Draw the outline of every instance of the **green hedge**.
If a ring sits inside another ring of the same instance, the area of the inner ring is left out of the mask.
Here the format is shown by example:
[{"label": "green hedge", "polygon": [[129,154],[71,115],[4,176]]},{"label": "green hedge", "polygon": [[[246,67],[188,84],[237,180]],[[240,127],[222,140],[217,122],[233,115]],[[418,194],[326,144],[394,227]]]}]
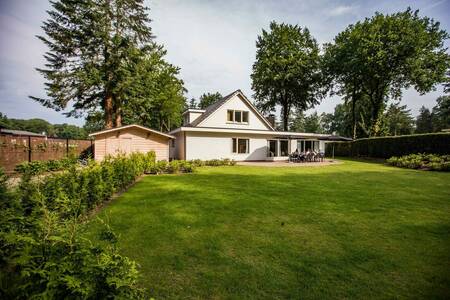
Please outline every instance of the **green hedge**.
[{"label": "green hedge", "polygon": [[100,243],[94,243],[86,238],[84,225],[90,212],[103,203],[109,200],[114,193],[125,189],[144,173],[168,173],[193,172],[196,167],[203,166],[235,165],[232,160],[189,161],[155,161],[155,152],[150,152],[146,154],[136,153],[105,158],[102,162],[88,161],[84,167],[69,160],[23,164],[18,168],[21,175],[19,184],[13,188],[7,185],[8,179],[0,167],[0,299],[147,299],[148,295],[138,284],[138,273],[136,263],[120,254],[117,244],[117,237],[106,223],[99,237]]},{"label": "green hedge", "polygon": [[431,134],[410,135],[387,137],[366,138],[348,142],[341,142],[327,143],[326,148],[326,152],[328,156],[332,155],[333,147],[334,144],[334,156],[355,157],[389,158],[393,156],[400,156],[417,153],[428,153],[444,155],[450,154],[450,133],[433,133]]}]

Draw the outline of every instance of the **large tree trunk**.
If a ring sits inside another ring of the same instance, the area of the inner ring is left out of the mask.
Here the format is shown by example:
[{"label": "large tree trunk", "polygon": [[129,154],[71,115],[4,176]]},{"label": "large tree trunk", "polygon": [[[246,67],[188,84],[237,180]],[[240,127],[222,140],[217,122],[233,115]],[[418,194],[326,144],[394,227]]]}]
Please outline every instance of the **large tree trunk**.
[{"label": "large tree trunk", "polygon": [[107,93],[104,103],[104,113],[105,127],[106,129],[110,129],[113,128],[113,98],[111,94]]},{"label": "large tree trunk", "polygon": [[116,110],[115,115],[115,126],[118,127],[122,126],[122,119],[121,110],[120,108]]},{"label": "large tree trunk", "polygon": [[289,121],[290,107],[288,103],[287,104],[287,99],[284,99],[283,104],[283,108],[282,106],[283,112],[282,110],[283,118],[283,129],[284,131],[288,131],[289,129]]},{"label": "large tree trunk", "polygon": [[122,125],[122,107],[121,103],[119,99],[115,98],[114,105],[115,103],[114,107],[115,125],[117,127],[123,126]]}]

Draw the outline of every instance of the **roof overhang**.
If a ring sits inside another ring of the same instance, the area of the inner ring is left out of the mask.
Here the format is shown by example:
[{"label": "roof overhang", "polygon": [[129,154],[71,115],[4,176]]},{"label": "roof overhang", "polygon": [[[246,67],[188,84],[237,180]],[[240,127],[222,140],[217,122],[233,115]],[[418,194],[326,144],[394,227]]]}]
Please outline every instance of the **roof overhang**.
[{"label": "roof overhang", "polygon": [[326,134],[309,133],[299,132],[289,132],[281,131],[261,130],[240,129],[224,128],[198,127],[180,127],[170,132],[170,134],[175,134],[179,132],[194,132],[217,133],[244,134],[259,135],[265,136],[269,136],[273,138],[296,139],[305,138],[303,139],[313,138],[321,140],[326,140],[331,141],[347,139],[342,137]]},{"label": "roof overhang", "polygon": [[131,128],[137,128],[147,132],[153,133],[158,135],[166,137],[171,139],[175,139],[175,137],[169,134],[162,133],[162,132],[145,127],[140,125],[134,124],[130,125],[129,125],[113,128],[104,130],[96,132],[89,134],[90,137],[95,137],[95,136],[107,133],[118,131]]},{"label": "roof overhang", "polygon": [[188,109],[186,110],[181,114],[184,115],[188,113],[203,113],[206,111],[202,109]]}]

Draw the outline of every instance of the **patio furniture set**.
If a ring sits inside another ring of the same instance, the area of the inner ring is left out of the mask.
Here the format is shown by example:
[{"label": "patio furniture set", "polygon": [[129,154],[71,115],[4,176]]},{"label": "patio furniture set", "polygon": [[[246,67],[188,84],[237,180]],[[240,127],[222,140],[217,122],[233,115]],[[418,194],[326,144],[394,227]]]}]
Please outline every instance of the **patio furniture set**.
[{"label": "patio furniture set", "polygon": [[302,152],[295,151],[289,155],[288,161],[291,162],[301,162],[299,163],[308,162],[322,162],[324,161],[325,153],[323,152],[310,151]]}]

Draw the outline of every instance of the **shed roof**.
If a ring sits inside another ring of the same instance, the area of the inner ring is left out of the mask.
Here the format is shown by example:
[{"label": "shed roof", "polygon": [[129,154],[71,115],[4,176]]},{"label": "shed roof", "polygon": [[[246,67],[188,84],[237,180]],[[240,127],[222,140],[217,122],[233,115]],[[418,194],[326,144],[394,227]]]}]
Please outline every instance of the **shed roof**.
[{"label": "shed roof", "polygon": [[171,135],[155,130],[139,125],[135,124],[130,124],[132,125],[127,125],[104,130],[96,132],[89,134],[89,136],[95,136],[107,133],[121,130],[131,128],[137,128],[144,131],[154,133],[171,139],[175,139],[175,137]]},{"label": "shed roof", "polygon": [[0,131],[0,133],[15,135],[33,136],[41,137],[45,137],[46,135],[44,134],[40,134],[33,132],[21,130],[16,130],[1,128]]}]

